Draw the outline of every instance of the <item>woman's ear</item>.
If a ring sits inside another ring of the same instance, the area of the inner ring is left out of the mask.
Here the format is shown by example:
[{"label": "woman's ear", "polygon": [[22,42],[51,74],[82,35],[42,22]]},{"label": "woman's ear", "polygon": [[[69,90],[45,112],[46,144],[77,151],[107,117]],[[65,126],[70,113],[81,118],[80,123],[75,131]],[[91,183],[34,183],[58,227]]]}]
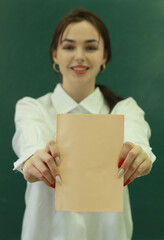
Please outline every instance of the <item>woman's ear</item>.
[{"label": "woman's ear", "polygon": [[55,51],[54,49],[52,56],[55,63],[58,64],[57,53],[56,49]]},{"label": "woman's ear", "polygon": [[104,53],[103,64],[105,64],[107,60],[108,56],[107,52],[105,50]]}]

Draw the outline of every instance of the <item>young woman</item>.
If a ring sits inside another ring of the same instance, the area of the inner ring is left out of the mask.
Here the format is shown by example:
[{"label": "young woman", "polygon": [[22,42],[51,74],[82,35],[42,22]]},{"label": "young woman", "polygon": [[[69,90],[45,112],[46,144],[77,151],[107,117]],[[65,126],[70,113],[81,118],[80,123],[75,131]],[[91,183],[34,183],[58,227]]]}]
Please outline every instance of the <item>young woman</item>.
[{"label": "young woman", "polygon": [[[143,176],[149,173],[152,167],[152,163],[155,159],[148,142],[150,135],[150,129],[148,124],[144,118],[144,111],[140,108],[132,97],[123,100],[110,91],[107,87],[101,85],[96,85],[96,78],[99,72],[103,72],[107,63],[111,58],[111,51],[110,40],[107,29],[103,22],[93,13],[84,9],[75,9],[59,23],[55,31],[51,45],[51,56],[53,63],[54,70],[61,75],[62,82],[57,85],[52,93],[49,93],[37,99],[26,97],[18,101],[16,108],[15,120],[16,124],[16,132],[13,138],[13,148],[19,158],[14,165],[16,169],[22,172],[27,182],[26,197],[26,208],[23,221],[22,238],[24,240],[93,240],[130,240],[132,236],[132,223],[127,184],[131,182],[139,176]],[[124,176],[124,211],[121,213],[110,212],[102,213],[91,213],[65,212],[55,211],[54,205],[55,193],[55,182],[62,184],[62,177],[59,172],[60,158],[60,154],[55,143],[56,121],[56,113],[81,113],[104,114],[121,114],[125,115],[125,140],[120,157],[118,161],[118,177]]]}]

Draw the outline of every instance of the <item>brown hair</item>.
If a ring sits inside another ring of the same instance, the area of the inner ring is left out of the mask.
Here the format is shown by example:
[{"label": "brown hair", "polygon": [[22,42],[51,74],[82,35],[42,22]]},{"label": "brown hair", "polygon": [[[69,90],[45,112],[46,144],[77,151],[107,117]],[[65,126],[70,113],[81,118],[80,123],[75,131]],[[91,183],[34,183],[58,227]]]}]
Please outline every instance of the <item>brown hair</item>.
[{"label": "brown hair", "polygon": [[[105,54],[107,58],[106,63],[110,61],[112,57],[111,47],[111,43],[109,35],[108,30],[102,20],[99,18],[92,12],[86,9],[80,8],[79,8],[72,11],[60,21],[54,33],[50,48],[50,54],[52,62],[53,64],[53,51],[58,49],[57,48],[59,43],[62,39],[63,34],[66,28],[69,24],[83,21],[87,21],[91,23],[97,30],[101,36],[104,42],[104,54]],[[110,108],[111,111],[113,107],[114,107],[116,103],[123,99],[119,97],[118,97],[113,93],[110,90],[110,89],[102,85],[95,85],[98,86],[103,94],[106,101]],[[101,65],[101,69],[102,71],[102,67]]]}]

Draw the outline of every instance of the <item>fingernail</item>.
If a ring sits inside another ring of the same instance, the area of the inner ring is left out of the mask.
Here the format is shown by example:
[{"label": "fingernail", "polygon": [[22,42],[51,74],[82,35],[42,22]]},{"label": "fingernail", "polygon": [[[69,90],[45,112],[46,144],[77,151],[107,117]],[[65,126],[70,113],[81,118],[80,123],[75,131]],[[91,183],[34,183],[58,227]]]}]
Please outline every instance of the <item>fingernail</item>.
[{"label": "fingernail", "polygon": [[55,188],[55,184],[51,184],[50,187]]},{"label": "fingernail", "polygon": [[118,165],[118,168],[120,168],[124,161],[124,158],[120,158]]},{"label": "fingernail", "polygon": [[131,181],[128,179],[124,184],[124,186],[128,185]]},{"label": "fingernail", "polygon": [[123,168],[121,169],[120,170],[118,174],[118,177],[121,178],[124,174],[125,170]]},{"label": "fingernail", "polygon": [[58,157],[55,158],[57,166],[61,165],[60,164],[60,158]]},{"label": "fingernail", "polygon": [[61,178],[58,176],[56,176],[55,179],[57,183],[61,185]]}]

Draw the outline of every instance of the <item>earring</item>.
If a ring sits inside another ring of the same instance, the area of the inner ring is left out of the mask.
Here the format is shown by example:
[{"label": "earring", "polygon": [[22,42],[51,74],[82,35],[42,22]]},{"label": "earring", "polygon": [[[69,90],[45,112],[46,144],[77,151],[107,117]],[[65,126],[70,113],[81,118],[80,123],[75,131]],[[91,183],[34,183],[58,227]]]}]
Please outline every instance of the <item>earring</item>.
[{"label": "earring", "polygon": [[102,66],[101,64],[100,72],[103,73],[105,71],[106,67],[105,62]]},{"label": "earring", "polygon": [[56,65],[58,64],[54,63],[53,66],[54,71],[56,72],[60,72],[60,69],[56,69]]}]

